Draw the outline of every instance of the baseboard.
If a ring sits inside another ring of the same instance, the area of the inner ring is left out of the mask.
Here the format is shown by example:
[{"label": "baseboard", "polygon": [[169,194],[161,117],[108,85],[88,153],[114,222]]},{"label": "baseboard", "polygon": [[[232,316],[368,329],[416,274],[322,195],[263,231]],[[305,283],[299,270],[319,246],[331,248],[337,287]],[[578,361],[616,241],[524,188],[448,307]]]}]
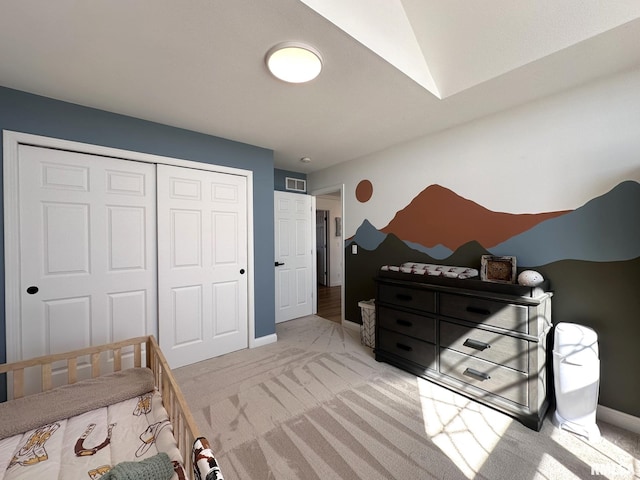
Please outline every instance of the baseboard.
[{"label": "baseboard", "polygon": [[640,418],[598,404],[596,414],[596,418],[605,422],[640,435]]},{"label": "baseboard", "polygon": [[361,325],[359,324],[345,319],[345,320],[342,321],[342,326],[349,329],[354,330],[360,330]]},{"label": "baseboard", "polygon": [[277,334],[273,334],[264,336],[253,339],[249,346],[251,348],[255,348],[278,342],[277,341]]}]

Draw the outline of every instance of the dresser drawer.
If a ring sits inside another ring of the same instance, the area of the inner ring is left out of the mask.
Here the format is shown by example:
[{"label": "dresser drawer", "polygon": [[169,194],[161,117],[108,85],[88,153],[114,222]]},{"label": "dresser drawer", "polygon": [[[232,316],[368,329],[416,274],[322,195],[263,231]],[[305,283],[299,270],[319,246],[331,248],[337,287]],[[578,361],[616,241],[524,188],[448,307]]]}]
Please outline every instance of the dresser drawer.
[{"label": "dresser drawer", "polygon": [[516,403],[526,406],[528,405],[528,378],[526,374],[479,359],[462,354],[449,349],[440,349],[440,372],[481,389]]},{"label": "dresser drawer", "polygon": [[528,373],[528,341],[501,334],[456,324],[445,321],[440,321],[440,346],[458,351],[458,352],[486,360],[524,372]]},{"label": "dresser drawer", "polygon": [[434,344],[429,343],[399,334],[399,333],[390,331],[383,329],[378,329],[377,348],[384,351],[406,359],[427,368],[436,369],[436,348]]},{"label": "dresser drawer", "polygon": [[435,319],[415,314],[379,306],[377,310],[377,316],[376,320],[380,327],[432,343],[436,343],[435,326],[436,322]]},{"label": "dresser drawer", "polygon": [[379,288],[379,293],[378,302],[387,303],[423,311],[426,312],[435,312],[436,302],[436,293],[433,291],[407,288],[402,286],[394,285],[384,285]]},{"label": "dresser drawer", "polygon": [[528,307],[525,306],[474,297],[443,293],[440,296],[440,313],[446,316],[453,317],[469,321],[486,324],[523,333],[528,333]]}]

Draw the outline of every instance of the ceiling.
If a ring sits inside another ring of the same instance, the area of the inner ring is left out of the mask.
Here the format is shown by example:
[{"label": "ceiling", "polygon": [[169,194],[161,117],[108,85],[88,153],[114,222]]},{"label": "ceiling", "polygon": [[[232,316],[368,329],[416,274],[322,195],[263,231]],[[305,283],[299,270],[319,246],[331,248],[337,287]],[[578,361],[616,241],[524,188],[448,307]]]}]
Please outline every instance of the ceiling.
[{"label": "ceiling", "polygon": [[[464,0],[188,0],[94,0],[88,3],[75,0],[0,0],[0,85],[71,102],[272,149],[276,168],[308,173],[438,131],[619,72],[640,67],[640,3],[636,0],[487,0],[479,2]],[[319,77],[308,84],[294,85],[275,80],[266,70],[263,57],[272,46],[283,41],[302,41],[321,51],[325,67]],[[311,157],[311,163],[300,163],[301,157]]]}]

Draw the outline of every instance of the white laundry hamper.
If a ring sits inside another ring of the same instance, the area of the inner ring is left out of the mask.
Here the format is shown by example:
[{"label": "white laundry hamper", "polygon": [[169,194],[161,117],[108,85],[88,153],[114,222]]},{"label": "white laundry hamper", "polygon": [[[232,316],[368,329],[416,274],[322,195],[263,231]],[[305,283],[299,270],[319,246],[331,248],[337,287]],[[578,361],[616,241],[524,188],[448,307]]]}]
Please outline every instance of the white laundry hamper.
[{"label": "white laundry hamper", "polygon": [[560,323],[555,327],[553,357],[555,395],[556,401],[556,410],[553,416],[553,423],[558,427],[586,437],[590,442],[600,438],[600,432],[596,422],[596,411],[598,402],[600,371],[598,337],[595,331],[588,327],[572,323]]}]

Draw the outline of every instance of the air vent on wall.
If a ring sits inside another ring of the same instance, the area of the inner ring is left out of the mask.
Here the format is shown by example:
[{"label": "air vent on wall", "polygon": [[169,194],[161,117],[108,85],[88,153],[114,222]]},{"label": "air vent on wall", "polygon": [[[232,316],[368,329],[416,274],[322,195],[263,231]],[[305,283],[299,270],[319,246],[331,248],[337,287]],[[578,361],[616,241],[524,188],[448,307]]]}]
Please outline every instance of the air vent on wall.
[{"label": "air vent on wall", "polygon": [[297,178],[285,177],[285,189],[288,191],[293,191],[306,193],[306,180]]}]

